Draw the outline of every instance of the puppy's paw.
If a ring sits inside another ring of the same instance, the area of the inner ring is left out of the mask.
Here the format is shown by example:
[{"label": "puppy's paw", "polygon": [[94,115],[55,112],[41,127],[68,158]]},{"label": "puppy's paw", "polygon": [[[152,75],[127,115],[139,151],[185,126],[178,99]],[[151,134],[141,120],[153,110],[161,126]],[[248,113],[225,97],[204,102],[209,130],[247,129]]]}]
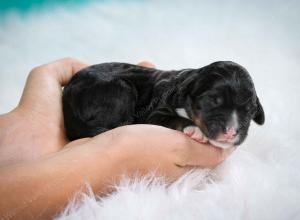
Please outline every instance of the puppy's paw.
[{"label": "puppy's paw", "polygon": [[208,141],[208,140],[204,135],[200,129],[199,127],[195,126],[188,126],[184,128],[183,131],[185,134],[198,142],[203,143],[207,143]]}]

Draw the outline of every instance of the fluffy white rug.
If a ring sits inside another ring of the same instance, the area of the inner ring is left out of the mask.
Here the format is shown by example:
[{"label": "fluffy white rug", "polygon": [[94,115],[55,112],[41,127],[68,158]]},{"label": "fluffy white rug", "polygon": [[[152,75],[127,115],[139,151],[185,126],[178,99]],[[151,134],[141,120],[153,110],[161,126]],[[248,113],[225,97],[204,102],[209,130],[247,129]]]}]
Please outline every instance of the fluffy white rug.
[{"label": "fluffy white rug", "polygon": [[187,219],[300,219],[300,138],[299,133],[300,113],[300,71],[299,67],[300,49],[300,5],[298,1],[218,1],[174,0],[172,1],[135,1],[94,3],[83,7],[71,8],[60,8],[42,11],[36,10],[24,17],[16,13],[7,14],[0,23],[0,89],[0,112],[8,111],[15,106],[20,96],[27,74],[32,67],[62,57],[71,56],[83,59],[91,63],[98,63],[106,61],[122,61],[134,63],[144,59],[149,59],[162,69],[173,69],[202,66],[217,60],[233,60],[247,67],[253,78],[260,98],[266,113],[266,124],[262,127],[252,125],[248,139],[227,161],[213,171],[197,171],[190,173],[168,188],[158,179],[151,181],[147,178],[133,181],[125,180],[110,197],[97,198],[91,193],[82,197],[82,203],[72,204],[57,219]]}]

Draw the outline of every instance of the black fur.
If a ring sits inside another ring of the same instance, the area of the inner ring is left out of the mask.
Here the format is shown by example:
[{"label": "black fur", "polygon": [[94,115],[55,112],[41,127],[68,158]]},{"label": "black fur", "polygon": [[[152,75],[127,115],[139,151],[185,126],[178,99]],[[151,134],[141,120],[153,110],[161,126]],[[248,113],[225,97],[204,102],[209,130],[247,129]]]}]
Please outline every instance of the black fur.
[{"label": "black fur", "polygon": [[[260,125],[264,123],[264,112],[256,93],[253,83],[246,69],[235,63],[228,61],[219,61],[198,69],[188,69],[177,71],[165,71],[123,63],[105,63],[91,66],[78,72],[70,81],[63,91],[63,103],[64,121],[67,135],[70,140],[86,137],[91,137],[108,130],[122,125],[143,123],[160,125],[174,129],[181,130],[188,125],[197,125],[208,138],[215,139],[219,132],[224,132],[232,111],[235,110],[240,120],[238,130],[239,140],[235,145],[242,143],[247,135],[251,119]],[[178,116],[175,108],[184,108],[188,114],[191,120]]]}]

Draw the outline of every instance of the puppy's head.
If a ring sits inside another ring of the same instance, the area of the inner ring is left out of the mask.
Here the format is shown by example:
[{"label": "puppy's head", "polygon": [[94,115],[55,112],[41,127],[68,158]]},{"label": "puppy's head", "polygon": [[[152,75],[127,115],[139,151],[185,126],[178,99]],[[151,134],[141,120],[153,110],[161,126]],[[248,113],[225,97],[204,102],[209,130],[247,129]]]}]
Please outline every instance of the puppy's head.
[{"label": "puppy's head", "polygon": [[195,70],[185,77],[184,81],[180,85],[185,104],[184,104],[187,114],[202,131],[212,144],[224,148],[236,145],[240,145],[245,139],[252,119],[258,124],[263,125],[265,118],[263,108],[258,98],[251,78],[246,69],[235,63],[227,61],[219,61],[211,64],[202,68]]}]

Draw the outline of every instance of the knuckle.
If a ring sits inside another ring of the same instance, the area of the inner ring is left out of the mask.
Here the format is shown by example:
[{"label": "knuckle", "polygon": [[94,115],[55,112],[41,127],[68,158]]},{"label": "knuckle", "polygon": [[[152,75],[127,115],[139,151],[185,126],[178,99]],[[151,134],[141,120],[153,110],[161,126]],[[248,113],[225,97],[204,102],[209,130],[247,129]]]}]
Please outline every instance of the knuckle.
[{"label": "knuckle", "polygon": [[63,58],[62,59],[62,60],[67,61],[72,61],[74,59],[71,57],[65,57]]},{"label": "knuckle", "polygon": [[29,80],[31,78],[35,78],[36,76],[40,76],[41,74],[46,73],[49,71],[48,65],[39,65],[41,66],[34,67],[30,72],[28,76]]},{"label": "knuckle", "polygon": [[30,71],[30,75],[35,75],[40,72],[42,72],[40,71],[44,69],[44,65],[40,65],[42,66],[37,66],[35,67]]},{"label": "knuckle", "polygon": [[72,57],[66,57],[60,60],[63,62],[68,63],[70,63],[77,62],[78,60]]},{"label": "knuckle", "polygon": [[225,158],[225,156],[222,150],[218,150],[215,157],[214,164],[216,166],[223,162],[224,162]]}]

